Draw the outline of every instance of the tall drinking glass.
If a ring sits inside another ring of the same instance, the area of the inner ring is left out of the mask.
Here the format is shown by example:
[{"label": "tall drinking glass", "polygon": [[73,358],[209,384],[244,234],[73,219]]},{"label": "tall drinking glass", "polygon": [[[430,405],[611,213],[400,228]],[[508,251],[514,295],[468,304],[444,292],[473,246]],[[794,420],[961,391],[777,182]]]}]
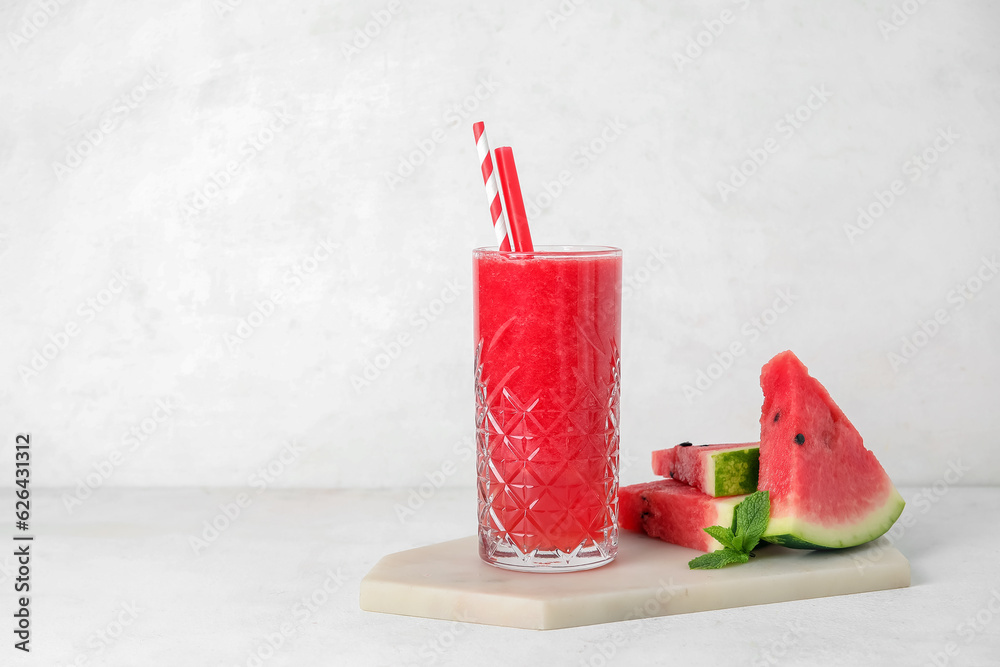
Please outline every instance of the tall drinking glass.
[{"label": "tall drinking glass", "polygon": [[483,247],[473,252],[473,276],[479,547],[481,559],[500,568],[552,572],[590,569],[611,562],[617,554],[622,251],[618,248],[594,246],[537,246],[533,252],[503,252]]}]

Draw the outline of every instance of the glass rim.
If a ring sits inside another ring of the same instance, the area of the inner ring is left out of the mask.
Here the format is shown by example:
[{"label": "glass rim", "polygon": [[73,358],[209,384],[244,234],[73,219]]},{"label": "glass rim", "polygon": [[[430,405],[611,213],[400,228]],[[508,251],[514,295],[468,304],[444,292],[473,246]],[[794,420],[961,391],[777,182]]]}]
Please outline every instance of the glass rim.
[{"label": "glass rim", "polygon": [[622,255],[622,249],[614,246],[596,245],[539,245],[531,252],[519,252],[509,251],[501,252],[497,246],[480,247],[473,249],[473,255],[500,255],[513,258],[573,258],[618,256]]}]

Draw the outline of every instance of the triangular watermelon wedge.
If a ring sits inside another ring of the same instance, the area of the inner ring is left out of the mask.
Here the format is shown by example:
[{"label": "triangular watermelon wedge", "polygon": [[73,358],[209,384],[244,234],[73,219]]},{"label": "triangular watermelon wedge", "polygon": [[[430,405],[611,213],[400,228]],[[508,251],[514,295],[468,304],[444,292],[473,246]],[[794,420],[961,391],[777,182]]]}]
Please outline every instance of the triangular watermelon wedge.
[{"label": "triangular watermelon wedge", "polygon": [[777,355],[762,368],[761,379],[764,401],[762,409],[759,475],[758,489],[770,491],[771,518],[763,540],[794,548],[827,549],[851,547],[876,539],[891,527],[903,510],[904,502],[873,453],[865,448],[862,437],[820,383],[809,375],[807,369],[790,350]]}]

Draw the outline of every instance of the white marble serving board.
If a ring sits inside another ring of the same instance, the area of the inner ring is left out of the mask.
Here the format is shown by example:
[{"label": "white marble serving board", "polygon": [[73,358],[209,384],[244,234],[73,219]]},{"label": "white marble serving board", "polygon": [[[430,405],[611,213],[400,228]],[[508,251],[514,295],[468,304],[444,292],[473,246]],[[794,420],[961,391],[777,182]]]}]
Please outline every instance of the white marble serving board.
[{"label": "white marble serving board", "polygon": [[391,554],[381,559],[361,582],[360,603],[363,610],[540,630],[562,628],[658,616],[907,587],[910,583],[910,568],[907,559],[884,539],[847,550],[820,552],[788,549],[771,545],[759,549],[750,563],[711,571],[688,569],[688,561],[701,553],[629,532],[621,534],[617,559],[607,566],[583,572],[538,574],[503,570],[481,562],[474,536]]}]

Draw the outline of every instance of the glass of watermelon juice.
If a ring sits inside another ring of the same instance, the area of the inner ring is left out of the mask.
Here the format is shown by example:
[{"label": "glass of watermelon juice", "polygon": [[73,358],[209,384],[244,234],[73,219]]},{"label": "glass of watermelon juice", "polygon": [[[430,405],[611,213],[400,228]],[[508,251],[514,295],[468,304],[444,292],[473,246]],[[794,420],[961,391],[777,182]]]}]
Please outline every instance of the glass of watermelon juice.
[{"label": "glass of watermelon juice", "polygon": [[474,250],[473,273],[479,546],[483,561],[507,569],[553,572],[589,569],[611,562],[617,554],[618,528],[617,516],[622,252],[618,248],[594,246],[536,246],[533,252],[501,252],[492,247]]}]

